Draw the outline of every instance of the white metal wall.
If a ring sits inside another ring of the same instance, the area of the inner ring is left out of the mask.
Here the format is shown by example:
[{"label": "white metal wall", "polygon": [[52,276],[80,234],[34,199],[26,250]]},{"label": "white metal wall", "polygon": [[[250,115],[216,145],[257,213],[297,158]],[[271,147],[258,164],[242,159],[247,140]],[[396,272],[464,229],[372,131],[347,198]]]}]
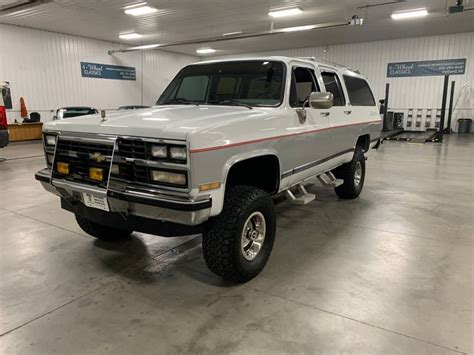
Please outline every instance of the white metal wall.
[{"label": "white metal wall", "polygon": [[[468,58],[466,74],[462,76],[452,76],[451,80],[456,80],[455,101],[461,93],[461,89],[466,83],[474,89],[474,32],[448,35],[359,43],[322,47],[316,47],[264,52],[258,52],[222,57],[221,58],[257,56],[280,55],[299,57],[308,57],[313,56],[318,58],[343,64],[360,70],[362,74],[368,77],[375,91],[376,98],[384,98],[385,84],[390,82],[390,109],[404,111],[410,108],[441,108],[443,77],[386,78],[387,66],[388,62],[458,58]],[[469,117],[474,118],[474,100],[471,93],[471,100],[462,100],[454,117]]]},{"label": "white metal wall", "polygon": [[[119,53],[112,56],[108,55],[107,50],[117,47],[117,44],[79,37],[0,24],[0,81],[10,81],[14,109],[7,112],[9,122],[19,118],[19,98],[24,97],[29,112],[35,111],[40,112],[43,121],[50,120],[53,115],[52,111],[62,106],[81,105],[88,105],[101,109],[114,109],[121,105],[142,103],[150,105],[155,102],[167,84],[182,66],[199,60],[198,57],[182,55],[163,51],[153,51],[126,53]],[[136,68],[137,80],[133,81],[81,78],[80,62],[82,61],[131,66]]]}]

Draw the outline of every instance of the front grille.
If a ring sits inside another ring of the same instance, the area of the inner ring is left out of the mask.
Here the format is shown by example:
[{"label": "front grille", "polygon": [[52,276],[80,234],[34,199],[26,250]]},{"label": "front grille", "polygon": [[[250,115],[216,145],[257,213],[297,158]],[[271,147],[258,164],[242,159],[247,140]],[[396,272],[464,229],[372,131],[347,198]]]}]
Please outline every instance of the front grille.
[{"label": "front grille", "polygon": [[147,159],[147,144],[145,141],[138,139],[127,139],[119,138],[117,142],[118,148],[118,154],[122,157],[126,158],[143,159]]},{"label": "front grille", "polygon": [[[106,188],[113,151],[113,145],[109,144],[79,141],[63,140],[59,138],[57,144],[53,170],[53,178],[60,179],[92,185]],[[92,167],[103,169],[104,181],[96,181],[89,178],[89,169]],[[57,170],[57,162],[69,163],[69,175],[60,174]]]},{"label": "front grille", "polygon": [[118,163],[120,173],[118,177],[121,179],[132,182],[147,183],[147,184],[151,183],[150,179],[150,175],[149,168],[146,166],[140,165],[136,165],[132,163]]}]

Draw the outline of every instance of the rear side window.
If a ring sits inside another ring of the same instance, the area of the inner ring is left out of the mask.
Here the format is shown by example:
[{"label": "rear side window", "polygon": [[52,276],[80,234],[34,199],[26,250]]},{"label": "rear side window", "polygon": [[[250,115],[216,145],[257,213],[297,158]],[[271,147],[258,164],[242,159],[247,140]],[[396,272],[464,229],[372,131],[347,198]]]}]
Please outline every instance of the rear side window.
[{"label": "rear side window", "polygon": [[333,106],[345,106],[345,99],[342,88],[341,84],[338,77],[335,73],[327,72],[323,72],[321,73],[326,89],[326,91],[332,93],[334,96]]},{"label": "rear side window", "polygon": [[346,87],[348,92],[349,98],[351,105],[356,106],[375,106],[375,102],[374,97],[367,82],[363,79],[355,77],[344,75],[344,79]]}]

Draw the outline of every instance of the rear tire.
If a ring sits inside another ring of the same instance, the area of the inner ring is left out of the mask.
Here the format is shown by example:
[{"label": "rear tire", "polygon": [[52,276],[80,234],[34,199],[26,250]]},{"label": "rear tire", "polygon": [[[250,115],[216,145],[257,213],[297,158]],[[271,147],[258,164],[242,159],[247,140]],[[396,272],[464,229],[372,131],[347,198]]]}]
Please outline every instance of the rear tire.
[{"label": "rear tire", "polygon": [[353,159],[349,162],[333,170],[333,173],[337,179],[341,179],[345,182],[343,184],[335,188],[335,191],[338,196],[343,199],[353,199],[359,196],[363,188],[365,177],[365,158],[363,150],[359,147],[357,147],[354,153]]},{"label": "rear tire", "polygon": [[102,225],[89,220],[75,213],[76,220],[79,226],[83,231],[92,236],[103,241],[111,242],[116,241],[122,240],[130,236],[133,231],[114,228]]},{"label": "rear tire", "polygon": [[204,259],[209,269],[217,275],[227,280],[238,283],[244,283],[252,279],[261,272],[268,260],[272,250],[276,229],[276,218],[273,202],[268,193],[255,187],[247,186],[236,186],[231,188],[226,192],[223,210],[220,215],[210,220],[206,226],[202,241]]}]

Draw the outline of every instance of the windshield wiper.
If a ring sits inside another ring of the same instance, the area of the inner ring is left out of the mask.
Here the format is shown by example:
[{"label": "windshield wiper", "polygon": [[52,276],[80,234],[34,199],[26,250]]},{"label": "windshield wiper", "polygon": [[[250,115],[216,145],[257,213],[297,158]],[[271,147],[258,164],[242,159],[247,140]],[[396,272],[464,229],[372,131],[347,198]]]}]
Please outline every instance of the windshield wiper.
[{"label": "windshield wiper", "polygon": [[210,103],[220,105],[221,105],[240,106],[250,108],[248,109],[252,109],[254,108],[250,105],[234,100],[228,99],[224,99],[226,100],[212,100],[207,103]]},{"label": "windshield wiper", "polygon": [[163,103],[163,105],[170,104],[184,104],[193,105],[197,105],[197,106],[201,104],[200,102],[193,101],[182,98],[173,98],[175,99],[171,99]]}]

